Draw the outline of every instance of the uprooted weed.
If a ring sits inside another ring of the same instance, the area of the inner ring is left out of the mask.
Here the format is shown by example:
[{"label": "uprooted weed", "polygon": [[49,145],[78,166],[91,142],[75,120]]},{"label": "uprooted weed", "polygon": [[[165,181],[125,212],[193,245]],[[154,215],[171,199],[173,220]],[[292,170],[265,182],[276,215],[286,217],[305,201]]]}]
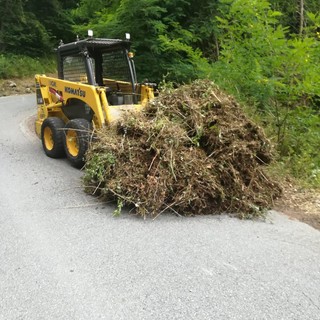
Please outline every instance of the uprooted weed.
[{"label": "uprooted weed", "polygon": [[271,147],[262,130],[245,116],[241,108],[235,100],[221,91],[213,82],[201,80],[174,90],[162,92],[143,112],[126,114],[118,124],[98,131],[96,142],[92,144],[87,154],[84,181],[87,192],[109,199],[113,199],[122,204],[133,204],[137,213],[143,216],[151,215],[155,216],[167,210],[171,210],[180,215],[215,214],[226,212],[235,213],[240,217],[260,216],[263,211],[271,206],[274,200],[281,192],[279,187],[263,172],[263,166],[272,161]]}]

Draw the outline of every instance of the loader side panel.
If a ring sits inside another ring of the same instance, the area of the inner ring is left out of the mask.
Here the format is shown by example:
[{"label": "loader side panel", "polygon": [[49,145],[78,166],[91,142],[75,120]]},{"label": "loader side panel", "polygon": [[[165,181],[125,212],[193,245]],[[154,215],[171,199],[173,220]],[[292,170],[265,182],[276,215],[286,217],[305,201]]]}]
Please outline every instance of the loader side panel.
[{"label": "loader side panel", "polygon": [[101,98],[102,95],[106,95],[104,91],[98,90],[95,86],[85,84],[78,82],[73,82],[45,76],[36,75],[38,117],[36,123],[36,131],[39,136],[39,134],[42,122],[49,116],[55,116],[61,118],[65,123],[69,120],[77,118],[82,118],[88,120],[89,122],[93,121],[96,127],[102,127],[105,122],[105,106],[100,102],[106,100]]}]

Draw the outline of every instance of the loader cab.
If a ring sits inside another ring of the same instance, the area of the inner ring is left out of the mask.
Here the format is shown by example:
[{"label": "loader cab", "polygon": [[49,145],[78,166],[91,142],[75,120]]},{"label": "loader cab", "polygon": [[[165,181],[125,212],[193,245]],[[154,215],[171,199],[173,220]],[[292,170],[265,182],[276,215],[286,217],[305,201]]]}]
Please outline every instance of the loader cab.
[{"label": "loader cab", "polygon": [[58,64],[58,75],[59,79],[91,85],[105,88],[109,105],[116,105],[123,104],[125,101],[129,103],[139,103],[139,88],[137,81],[134,62],[130,54],[130,40],[90,38],[66,44],[62,44],[57,48]]}]

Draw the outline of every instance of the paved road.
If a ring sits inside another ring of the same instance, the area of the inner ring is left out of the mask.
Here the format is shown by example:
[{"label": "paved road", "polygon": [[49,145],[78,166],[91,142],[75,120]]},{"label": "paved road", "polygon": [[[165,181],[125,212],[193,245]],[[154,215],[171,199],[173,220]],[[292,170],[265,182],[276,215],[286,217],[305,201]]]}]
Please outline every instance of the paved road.
[{"label": "paved road", "polygon": [[146,220],[124,214],[119,218],[112,217],[113,205],[99,203],[82,192],[80,179],[82,173],[71,167],[66,160],[55,160],[47,158],[42,151],[40,142],[28,128],[32,116],[35,112],[33,95],[0,98],[0,316],[0,320],[23,319],[122,319],[126,320],[187,319],[320,319],[320,232],[303,223],[292,221],[272,211],[266,221],[242,221],[226,217],[213,217],[180,218],[173,216],[160,216],[156,221]]}]

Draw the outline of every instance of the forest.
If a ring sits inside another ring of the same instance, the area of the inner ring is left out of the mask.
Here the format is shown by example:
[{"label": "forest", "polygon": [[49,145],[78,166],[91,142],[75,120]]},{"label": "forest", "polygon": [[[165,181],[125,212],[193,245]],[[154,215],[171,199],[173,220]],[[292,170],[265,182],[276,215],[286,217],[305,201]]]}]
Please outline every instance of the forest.
[{"label": "forest", "polygon": [[95,37],[123,38],[126,32],[130,33],[137,71],[140,80],[147,79],[163,85],[177,86],[183,83],[189,83],[196,79],[211,79],[228,93],[234,95],[246,108],[248,113],[262,125],[277,148],[279,172],[289,170],[292,175],[314,186],[320,186],[320,111],[320,9],[319,0],[136,0],[22,0],[0,0],[0,78],[29,76],[35,73],[55,71],[54,48],[58,46],[60,40],[67,42],[86,37],[88,29],[92,29]]}]

